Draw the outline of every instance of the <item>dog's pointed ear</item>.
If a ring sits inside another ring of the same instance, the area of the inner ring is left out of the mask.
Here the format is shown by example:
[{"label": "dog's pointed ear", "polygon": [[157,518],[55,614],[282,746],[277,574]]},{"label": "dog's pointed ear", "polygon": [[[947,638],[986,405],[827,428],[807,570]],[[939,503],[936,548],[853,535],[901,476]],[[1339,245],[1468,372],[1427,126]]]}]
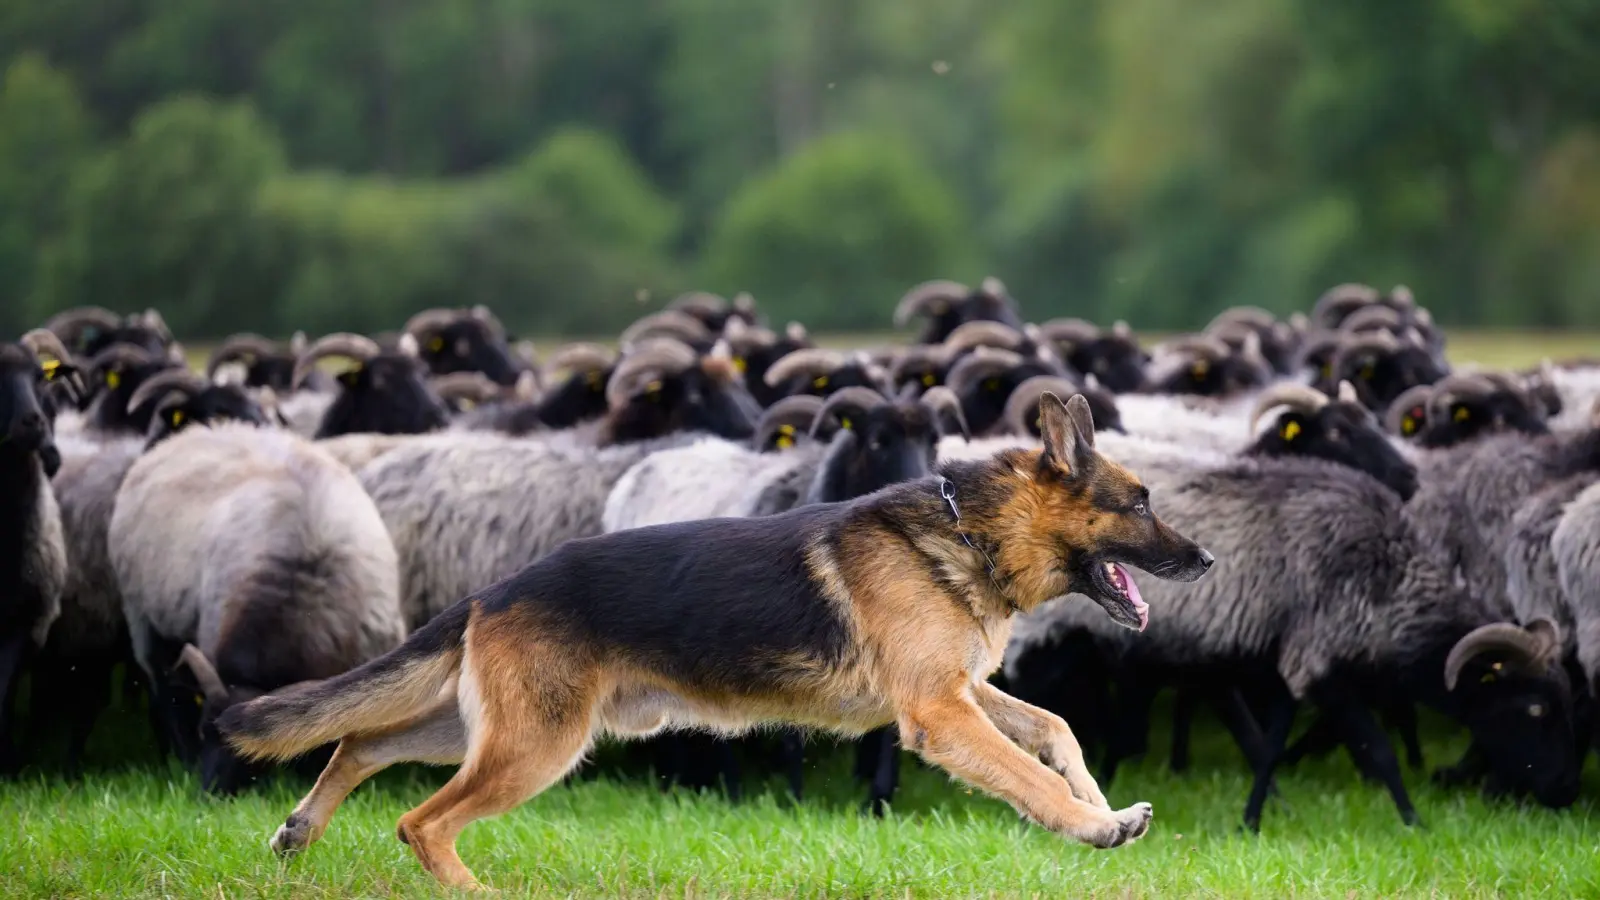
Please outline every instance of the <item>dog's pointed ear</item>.
[{"label": "dog's pointed ear", "polygon": [[1040,425],[1045,447],[1045,457],[1054,464],[1070,473],[1075,474],[1083,469],[1094,452],[1094,435],[1092,419],[1087,402],[1082,395],[1074,395],[1070,402],[1064,404],[1056,394],[1046,391],[1040,397]]}]

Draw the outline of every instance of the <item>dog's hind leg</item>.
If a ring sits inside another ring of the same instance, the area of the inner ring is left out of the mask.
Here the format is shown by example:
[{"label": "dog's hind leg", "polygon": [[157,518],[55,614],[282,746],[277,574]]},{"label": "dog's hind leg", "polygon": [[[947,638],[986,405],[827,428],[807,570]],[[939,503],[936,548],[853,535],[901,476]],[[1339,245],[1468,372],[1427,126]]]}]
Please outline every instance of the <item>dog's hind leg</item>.
[{"label": "dog's hind leg", "polygon": [[986,683],[975,685],[975,699],[982,710],[1002,733],[1065,778],[1075,798],[1109,810],[1109,805],[1087,768],[1081,748],[1066,722],[1054,714],[1023,702]]},{"label": "dog's hind leg", "polygon": [[1102,848],[1115,847],[1142,836],[1148,829],[1152,809],[1146,802],[1115,812],[1076,798],[1068,783],[1010,740],[984,714],[983,710],[968,696],[957,695],[924,699],[903,709],[899,716],[902,744],[965,781],[1009,802],[1016,810],[1051,830]]},{"label": "dog's hind leg", "polygon": [[400,762],[421,762],[435,764],[455,764],[464,760],[467,745],[466,734],[455,698],[451,697],[432,709],[399,726],[381,733],[352,736],[342,740],[310,793],[301,800],[270,841],[271,850],[280,855],[290,855],[302,851],[321,837],[338,807],[359,784],[391,765]]},{"label": "dog's hind leg", "polygon": [[424,867],[445,886],[475,888],[478,882],[456,852],[455,841],[465,826],[478,819],[509,811],[557,782],[578,763],[591,741],[601,700],[598,670],[575,659],[569,647],[530,639],[527,629],[511,624],[476,636],[470,632],[460,680],[460,706],[468,737],[465,764],[434,796],[400,818],[396,836],[410,847]]}]

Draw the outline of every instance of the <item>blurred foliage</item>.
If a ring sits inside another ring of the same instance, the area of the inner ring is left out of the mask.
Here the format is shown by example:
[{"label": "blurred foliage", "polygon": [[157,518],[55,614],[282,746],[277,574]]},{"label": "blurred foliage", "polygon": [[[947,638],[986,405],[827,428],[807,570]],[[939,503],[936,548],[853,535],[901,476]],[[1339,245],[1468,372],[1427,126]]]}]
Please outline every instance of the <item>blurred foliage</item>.
[{"label": "blurred foliage", "polygon": [[11,332],[63,305],[160,306],[180,333],[393,328],[421,304],[490,301],[515,329],[608,332],[663,296],[688,286],[752,291],[774,317],[836,328],[884,325],[898,293],[923,277],[1001,275],[1035,318],[1073,314],[1158,328],[1192,327],[1232,302],[1294,310],[1337,281],[1405,282],[1449,324],[1600,327],[1600,85],[1585,64],[1600,39],[1600,0],[1350,0],[1338,4],[1303,0],[1001,0],[670,0],[597,4],[572,0],[273,0],[14,0],[0,5],[0,324]]}]

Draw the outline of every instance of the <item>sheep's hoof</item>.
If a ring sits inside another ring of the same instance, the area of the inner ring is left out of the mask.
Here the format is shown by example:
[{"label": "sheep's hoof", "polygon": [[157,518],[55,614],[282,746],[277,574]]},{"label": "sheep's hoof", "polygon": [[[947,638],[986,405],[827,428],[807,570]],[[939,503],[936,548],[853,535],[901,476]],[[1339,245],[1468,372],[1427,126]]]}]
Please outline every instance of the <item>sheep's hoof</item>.
[{"label": "sheep's hoof", "polygon": [[305,850],[312,841],[309,822],[296,814],[291,814],[270,840],[269,845],[273,852],[280,857],[289,858]]}]

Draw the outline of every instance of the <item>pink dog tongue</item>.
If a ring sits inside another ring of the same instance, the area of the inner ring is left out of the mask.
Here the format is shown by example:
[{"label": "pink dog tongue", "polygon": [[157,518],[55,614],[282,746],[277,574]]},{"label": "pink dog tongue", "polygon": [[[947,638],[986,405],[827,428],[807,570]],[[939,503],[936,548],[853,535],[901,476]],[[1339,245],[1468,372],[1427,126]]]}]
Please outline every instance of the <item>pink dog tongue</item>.
[{"label": "pink dog tongue", "polygon": [[1149,607],[1143,600],[1139,589],[1130,572],[1123,566],[1113,563],[1129,599],[1138,614],[1140,622],[1139,631],[1144,631],[1148,624],[1149,614]]}]

